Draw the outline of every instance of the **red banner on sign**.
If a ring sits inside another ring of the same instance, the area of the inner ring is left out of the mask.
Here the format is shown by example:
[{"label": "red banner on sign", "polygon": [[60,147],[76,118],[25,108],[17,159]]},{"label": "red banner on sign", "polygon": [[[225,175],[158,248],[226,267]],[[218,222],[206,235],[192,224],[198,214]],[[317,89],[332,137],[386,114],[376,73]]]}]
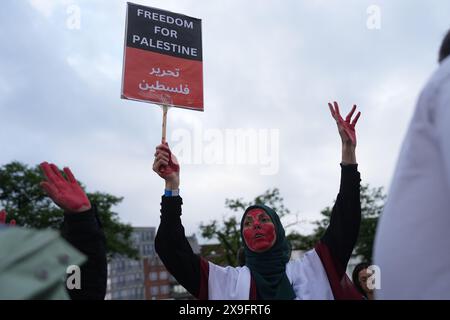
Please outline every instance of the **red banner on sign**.
[{"label": "red banner on sign", "polygon": [[202,77],[203,73],[201,61],[189,60],[160,54],[133,48],[126,48],[125,69],[123,91],[123,96],[128,99],[147,101],[162,104],[183,107],[203,111],[203,84]]}]

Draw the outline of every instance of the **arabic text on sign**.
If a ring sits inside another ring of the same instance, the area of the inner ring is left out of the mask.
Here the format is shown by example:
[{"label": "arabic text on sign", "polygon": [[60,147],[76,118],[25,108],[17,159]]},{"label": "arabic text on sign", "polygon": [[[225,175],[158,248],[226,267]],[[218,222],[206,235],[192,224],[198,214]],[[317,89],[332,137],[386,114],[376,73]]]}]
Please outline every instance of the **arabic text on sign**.
[{"label": "arabic text on sign", "polygon": [[184,89],[182,84],[179,85],[179,87],[170,87],[163,84],[159,82],[159,80],[155,83],[150,85],[144,80],[139,84],[139,88],[144,91],[153,90],[169,92],[175,93],[179,93],[184,95],[188,95],[190,92],[190,88],[189,90],[188,85],[184,85]]}]

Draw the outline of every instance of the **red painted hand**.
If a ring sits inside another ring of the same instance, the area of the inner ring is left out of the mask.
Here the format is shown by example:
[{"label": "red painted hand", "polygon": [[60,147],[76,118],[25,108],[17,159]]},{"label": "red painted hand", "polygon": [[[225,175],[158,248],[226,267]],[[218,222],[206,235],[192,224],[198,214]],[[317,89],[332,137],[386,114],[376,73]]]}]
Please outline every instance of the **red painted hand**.
[{"label": "red painted hand", "polygon": [[[7,214],[5,210],[1,210],[0,213],[0,224],[7,224],[6,222],[6,218]],[[13,218],[9,223],[10,226],[15,226],[16,224],[16,222]]]},{"label": "red painted hand", "polygon": [[89,210],[91,207],[90,201],[83,190],[79,185],[69,168],[64,168],[64,172],[67,178],[64,178],[56,165],[45,162],[40,165],[47,180],[42,182],[41,181],[41,186],[52,200],[62,209],[69,212],[83,212]]},{"label": "red painted hand", "polygon": [[177,182],[179,178],[180,167],[176,156],[172,154],[169,147],[167,143],[159,145],[156,149],[154,162],[153,166],[153,170],[161,177],[167,181],[172,182]]},{"label": "red painted hand", "polygon": [[341,117],[338,104],[336,101],[334,104],[328,103],[329,108],[332,116],[336,121],[341,138],[344,145],[350,145],[356,147],[357,142],[356,135],[355,126],[362,112],[359,112],[354,118],[352,122],[351,119],[357,107],[355,104],[352,109],[346,117],[345,120]]}]

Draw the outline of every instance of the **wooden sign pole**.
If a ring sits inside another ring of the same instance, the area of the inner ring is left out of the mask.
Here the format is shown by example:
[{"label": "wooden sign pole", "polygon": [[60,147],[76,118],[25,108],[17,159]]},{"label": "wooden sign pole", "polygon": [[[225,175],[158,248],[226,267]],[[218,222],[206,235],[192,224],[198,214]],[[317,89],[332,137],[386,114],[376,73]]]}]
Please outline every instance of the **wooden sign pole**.
[{"label": "wooden sign pole", "polygon": [[166,140],[167,122],[167,117],[168,107],[169,106],[165,105],[163,107],[163,114],[162,131],[162,144],[165,144],[167,139]]}]

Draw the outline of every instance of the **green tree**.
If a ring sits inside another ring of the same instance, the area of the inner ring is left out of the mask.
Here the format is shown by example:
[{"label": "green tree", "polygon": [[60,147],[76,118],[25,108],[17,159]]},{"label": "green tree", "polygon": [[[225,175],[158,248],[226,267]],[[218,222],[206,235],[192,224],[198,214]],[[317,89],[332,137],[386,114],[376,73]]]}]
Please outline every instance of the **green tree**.
[{"label": "green tree", "polygon": [[[4,208],[8,213],[8,218],[15,219],[18,225],[25,227],[40,229],[48,228],[59,229],[63,221],[63,211],[55,205],[51,199],[47,197],[40,186],[40,182],[44,179],[39,167],[30,168],[26,165],[19,162],[12,162],[0,167],[0,208]],[[133,258],[137,258],[138,254],[137,250],[133,248],[131,239],[132,227],[119,221],[118,214],[112,211],[112,207],[119,204],[123,199],[106,193],[94,192],[96,193],[87,193],[91,203],[97,205],[99,215],[105,232],[108,255],[110,257],[114,254],[119,254]]]}]

